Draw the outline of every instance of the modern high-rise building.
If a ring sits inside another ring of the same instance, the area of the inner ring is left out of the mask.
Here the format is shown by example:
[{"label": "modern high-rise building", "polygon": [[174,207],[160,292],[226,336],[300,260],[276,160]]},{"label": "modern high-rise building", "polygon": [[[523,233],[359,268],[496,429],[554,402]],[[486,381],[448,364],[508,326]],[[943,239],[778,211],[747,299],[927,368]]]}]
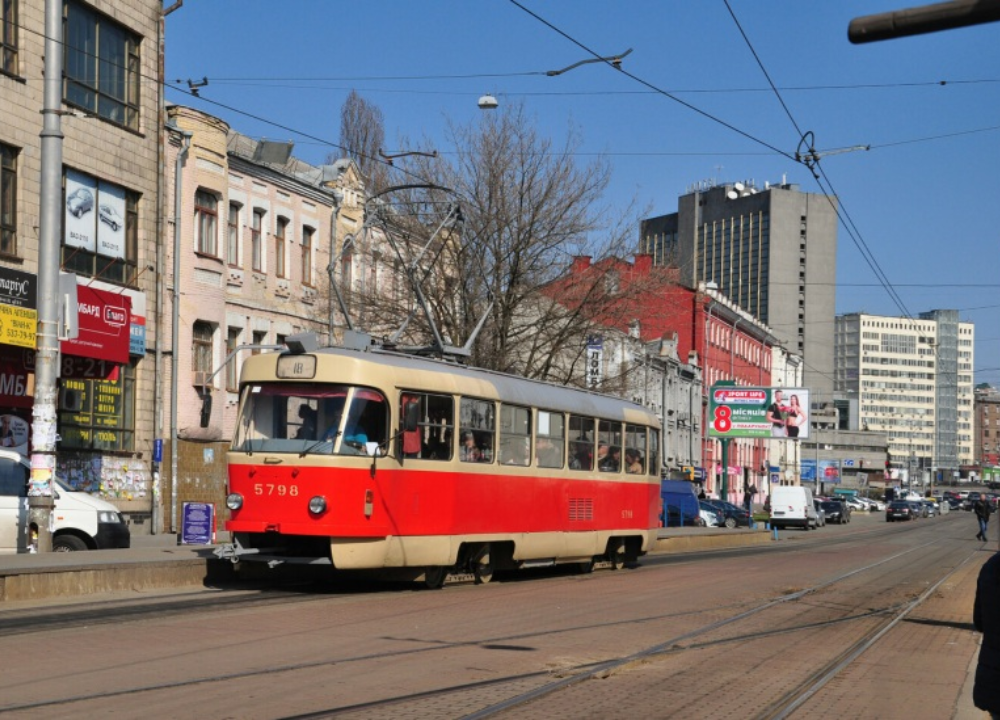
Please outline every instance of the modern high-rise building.
[{"label": "modern high-rise building", "polygon": [[936,310],[920,314],[916,319],[855,313],[836,317],[836,390],[858,399],[858,416],[861,429],[888,435],[888,452],[894,467],[905,469],[919,477],[933,469],[939,471],[935,482],[945,479],[973,461],[973,396],[974,324],[959,321],[957,310]]},{"label": "modern high-rise building", "polygon": [[836,197],[801,192],[797,185],[784,183],[757,188],[752,182],[724,184],[703,183],[678,199],[678,212],[643,220],[639,252],[653,256],[655,264],[678,267],[682,285],[694,288],[700,282],[716,284],[722,293],[773,330],[779,342],[790,352],[804,358],[804,384],[812,390],[814,401],[830,402],[833,391],[833,324],[835,312],[837,205]]}]

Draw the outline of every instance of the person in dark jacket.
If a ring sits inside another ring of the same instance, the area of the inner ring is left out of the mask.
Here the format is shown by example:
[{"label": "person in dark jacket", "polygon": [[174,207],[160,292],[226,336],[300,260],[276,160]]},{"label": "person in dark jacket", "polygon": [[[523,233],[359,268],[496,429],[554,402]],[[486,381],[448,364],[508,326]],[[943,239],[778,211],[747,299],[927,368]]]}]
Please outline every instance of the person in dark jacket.
[{"label": "person in dark jacket", "polygon": [[989,520],[992,508],[987,500],[980,496],[973,505],[973,509],[977,517],[979,524],[979,532],[976,538],[982,541],[987,541],[987,533]]},{"label": "person in dark jacket", "polygon": [[974,683],[973,698],[976,707],[989,712],[994,720],[1000,720],[1000,553],[994,555],[983,566],[978,577],[973,616],[974,627],[983,634]]}]

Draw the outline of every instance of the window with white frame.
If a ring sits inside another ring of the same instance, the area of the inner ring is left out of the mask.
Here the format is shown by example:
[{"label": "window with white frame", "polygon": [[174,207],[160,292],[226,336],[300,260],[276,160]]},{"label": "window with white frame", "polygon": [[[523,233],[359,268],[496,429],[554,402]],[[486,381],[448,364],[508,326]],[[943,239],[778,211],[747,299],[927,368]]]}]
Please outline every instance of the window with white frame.
[{"label": "window with white frame", "polygon": [[16,148],[0,143],[0,254],[11,256],[16,256],[18,251],[17,240],[17,166],[18,152]]}]

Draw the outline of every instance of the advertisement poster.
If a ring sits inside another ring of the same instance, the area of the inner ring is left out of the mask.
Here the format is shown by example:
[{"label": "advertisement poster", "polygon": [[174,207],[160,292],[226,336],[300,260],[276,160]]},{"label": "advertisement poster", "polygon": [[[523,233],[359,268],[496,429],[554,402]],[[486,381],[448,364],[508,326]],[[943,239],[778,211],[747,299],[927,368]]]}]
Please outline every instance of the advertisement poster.
[{"label": "advertisement poster", "polygon": [[61,341],[61,353],[121,364],[129,362],[131,299],[126,295],[102,291],[82,284],[77,287],[79,333],[76,339]]},{"label": "advertisement poster", "polygon": [[18,346],[34,350],[36,343],[37,314],[36,305],[36,276],[7,268],[0,268],[0,344]]},{"label": "advertisement poster", "polygon": [[97,209],[96,204],[97,188],[94,179],[72,170],[66,170],[66,203],[64,224],[65,230],[65,245],[80,248],[91,252],[95,252],[97,224],[96,213]]},{"label": "advertisement poster", "polygon": [[796,439],[807,439],[809,435],[809,390],[804,388],[754,387],[730,385],[717,385],[712,387],[710,401],[709,435],[713,437]]},{"label": "advertisement poster", "polygon": [[118,258],[125,258],[125,192],[123,187],[101,182],[99,188],[98,205],[97,250],[98,254],[109,257]]}]

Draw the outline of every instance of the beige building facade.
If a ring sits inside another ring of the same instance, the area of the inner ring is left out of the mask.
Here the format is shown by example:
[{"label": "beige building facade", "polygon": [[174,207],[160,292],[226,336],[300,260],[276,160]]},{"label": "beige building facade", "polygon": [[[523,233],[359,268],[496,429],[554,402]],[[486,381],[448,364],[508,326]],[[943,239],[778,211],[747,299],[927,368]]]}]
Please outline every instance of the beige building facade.
[{"label": "beige building facade", "polygon": [[[156,415],[154,340],[158,313],[156,251],[159,229],[160,93],[157,81],[161,56],[161,2],[149,0],[67,0],[62,4],[64,64],[60,111],[62,159],[60,196],[41,196],[41,143],[46,3],[11,0],[0,5],[0,175],[0,327],[0,413],[16,426],[10,446],[29,452],[39,262],[58,262],[62,271],[75,275],[77,299],[82,334],[96,332],[107,340],[62,343],[57,411],[58,469],[73,486],[109,499],[125,513],[135,535],[149,532],[153,507],[153,443]],[[59,204],[60,256],[39,258],[39,228],[42,203]],[[88,326],[89,319],[110,320],[108,327]]]},{"label": "beige building facade", "polygon": [[[213,502],[223,515],[226,486],[225,453],[236,421],[240,363],[252,353],[275,351],[291,335],[313,331],[324,344],[341,321],[339,310],[331,306],[330,267],[340,272],[341,249],[362,226],[364,188],[353,162],[343,161],[324,167],[311,166],[290,156],[291,148],[264,144],[234,131],[223,120],[187,107],[173,106],[167,109],[165,206],[169,217],[165,234],[166,310],[163,320],[165,341],[169,346],[177,320],[177,358],[166,364],[162,376],[164,398],[176,393],[163,469],[164,529],[177,529],[184,502]],[[175,252],[179,269],[176,309],[173,271]],[[171,374],[176,361],[176,383]],[[176,465],[171,458],[176,444]]]}]

